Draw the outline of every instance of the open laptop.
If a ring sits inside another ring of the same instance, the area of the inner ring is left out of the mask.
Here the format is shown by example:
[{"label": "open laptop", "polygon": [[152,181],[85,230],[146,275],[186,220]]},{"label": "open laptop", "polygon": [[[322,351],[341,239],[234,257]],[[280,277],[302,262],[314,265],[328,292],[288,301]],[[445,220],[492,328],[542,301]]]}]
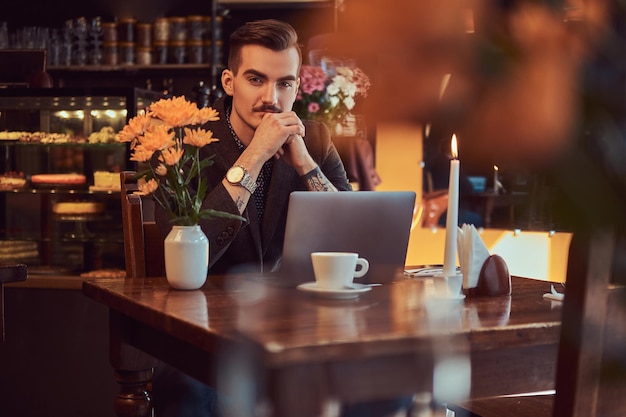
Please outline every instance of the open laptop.
[{"label": "open laptop", "polygon": [[310,254],[316,251],[340,251],[355,252],[369,261],[369,270],[364,277],[356,279],[361,283],[382,283],[391,281],[397,273],[403,271],[405,262],[416,195],[411,191],[359,191],[355,192],[293,192],[290,197],[281,267],[278,273],[282,284],[295,286],[301,283],[315,281]]}]

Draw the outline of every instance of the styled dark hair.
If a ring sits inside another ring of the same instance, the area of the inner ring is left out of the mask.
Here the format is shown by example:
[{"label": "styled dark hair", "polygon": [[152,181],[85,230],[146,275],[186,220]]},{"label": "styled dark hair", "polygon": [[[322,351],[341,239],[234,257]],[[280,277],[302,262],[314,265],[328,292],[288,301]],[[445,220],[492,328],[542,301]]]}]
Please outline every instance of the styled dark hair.
[{"label": "styled dark hair", "polygon": [[230,36],[230,40],[228,62],[228,66],[231,71],[236,74],[239,68],[241,60],[241,48],[247,45],[259,45],[274,51],[279,52],[290,48],[295,47],[300,58],[300,65],[302,61],[302,53],[300,45],[298,43],[298,35],[294,28],[289,24],[285,22],[273,19],[248,22],[233,32]]}]

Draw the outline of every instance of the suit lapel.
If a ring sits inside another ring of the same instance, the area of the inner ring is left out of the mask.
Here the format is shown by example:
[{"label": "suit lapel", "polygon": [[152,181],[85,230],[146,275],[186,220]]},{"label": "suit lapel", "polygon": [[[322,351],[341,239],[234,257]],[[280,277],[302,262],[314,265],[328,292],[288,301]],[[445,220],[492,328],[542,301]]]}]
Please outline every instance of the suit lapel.
[{"label": "suit lapel", "polygon": [[[289,195],[291,190],[300,189],[299,183],[300,179],[293,168],[280,160],[275,160],[271,178],[267,193],[262,226],[258,220],[258,214],[252,196],[243,215],[250,220],[248,225],[242,229],[239,233],[249,233],[261,260],[265,249],[273,238],[276,230],[280,223],[285,221]],[[241,153],[225,120],[226,114],[224,106],[224,98],[215,103],[215,107],[220,113],[221,120],[214,126],[214,136],[219,139],[215,163],[221,168],[210,172],[220,172],[220,177],[215,179],[217,185],[226,172],[234,163]],[[230,102],[225,104],[230,105]]]},{"label": "suit lapel", "polygon": [[[215,166],[209,168],[209,172],[218,173],[219,177],[215,179],[216,186],[221,182],[228,169],[233,165],[241,153],[232,135],[225,118],[226,114],[224,106],[225,100],[224,97],[215,103],[215,107],[220,113],[220,121],[216,124],[209,127],[213,129],[214,136],[220,140],[216,143],[218,149],[215,159]],[[249,223],[241,229],[239,233],[248,233],[261,262],[263,253],[260,226],[253,196],[250,200],[244,212],[243,216],[249,219]]]},{"label": "suit lapel", "polygon": [[296,188],[294,185],[299,179],[292,167],[280,160],[276,160],[274,165],[268,191],[263,220],[262,233],[262,237],[263,247],[267,247],[273,236],[279,223],[285,221],[286,212],[290,191]]}]

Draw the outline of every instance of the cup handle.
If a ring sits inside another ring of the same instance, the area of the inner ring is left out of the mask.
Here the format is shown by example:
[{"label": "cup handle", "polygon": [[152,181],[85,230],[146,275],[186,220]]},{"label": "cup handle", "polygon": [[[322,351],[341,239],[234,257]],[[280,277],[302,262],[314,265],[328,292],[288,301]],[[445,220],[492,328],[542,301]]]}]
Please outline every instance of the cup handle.
[{"label": "cup handle", "polygon": [[356,263],[357,267],[360,266],[360,268],[355,270],[354,277],[357,278],[364,276],[368,271],[369,269],[369,262],[364,258],[358,258]]}]

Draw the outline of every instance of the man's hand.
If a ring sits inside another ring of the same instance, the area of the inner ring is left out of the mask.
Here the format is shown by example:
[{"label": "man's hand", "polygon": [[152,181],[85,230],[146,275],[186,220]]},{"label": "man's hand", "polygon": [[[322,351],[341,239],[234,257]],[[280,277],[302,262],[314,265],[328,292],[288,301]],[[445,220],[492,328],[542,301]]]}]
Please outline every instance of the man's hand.
[{"label": "man's hand", "polygon": [[316,164],[310,156],[304,142],[303,137],[305,132],[304,125],[295,112],[284,112],[280,113],[266,113],[261,123],[256,130],[253,138],[249,146],[249,151],[254,153],[263,155],[262,160],[264,161],[273,156],[277,159],[282,158],[290,165],[302,176],[306,173],[315,168]]},{"label": "man's hand", "polygon": [[285,143],[291,135],[299,135],[304,136],[305,132],[304,126],[302,122],[294,112],[284,112],[280,113],[266,113],[262,121],[257,128],[247,150],[261,157],[264,161],[277,154],[279,150]]},{"label": "man's hand", "polygon": [[303,137],[300,135],[291,135],[285,142],[285,144],[279,149],[275,155],[276,159],[282,158],[297,171],[299,175],[304,175],[316,167],[316,163],[311,157],[305,144]]}]

